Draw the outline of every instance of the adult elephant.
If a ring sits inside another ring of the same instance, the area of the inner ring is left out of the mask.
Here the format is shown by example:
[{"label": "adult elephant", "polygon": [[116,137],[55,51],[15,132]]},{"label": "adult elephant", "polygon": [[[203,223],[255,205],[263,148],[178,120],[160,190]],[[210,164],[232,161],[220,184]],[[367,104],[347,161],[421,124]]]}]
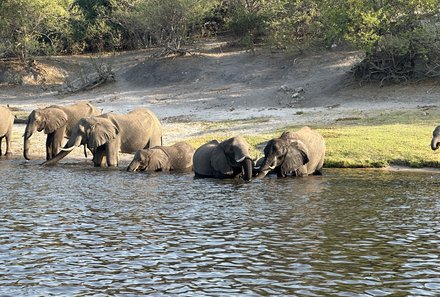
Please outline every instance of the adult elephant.
[{"label": "adult elephant", "polygon": [[12,154],[11,151],[11,145],[12,129],[14,121],[14,117],[12,113],[9,108],[4,106],[0,106],[0,157],[2,154],[2,141],[4,137],[6,141],[6,150],[5,155],[8,156]]},{"label": "adult elephant", "polygon": [[280,177],[284,177],[290,174],[294,176],[321,175],[321,170],[323,166],[325,153],[325,142],[323,136],[308,127],[304,127],[295,132],[284,132],[281,137],[270,140],[264,149],[264,158],[261,163],[261,166],[258,173],[258,177],[261,178],[268,174],[271,171],[275,173]]},{"label": "adult elephant", "polygon": [[96,116],[102,113],[90,103],[80,102],[71,105],[63,106],[54,105],[41,109],[36,109],[32,111],[28,117],[24,135],[24,147],[23,154],[25,159],[30,160],[29,152],[30,144],[30,139],[33,134],[36,131],[40,132],[44,130],[44,133],[47,134],[46,143],[46,160],[49,160],[57,154],[62,146],[62,142],[65,137],[68,138],[71,134],[73,128],[82,117]]},{"label": "adult elephant", "polygon": [[66,145],[53,159],[47,161],[42,165],[54,165],[70,153],[77,146],[84,145],[91,149],[94,153],[93,160],[94,166],[99,167],[107,166],[112,167],[118,166],[119,158],[119,152],[124,153],[134,153],[140,149],[149,148],[160,145],[162,141],[162,130],[160,122],[153,112],[146,108],[140,108],[123,115],[108,113],[99,116],[83,118],[76,124]]},{"label": "adult elephant", "polygon": [[440,126],[437,126],[434,130],[431,142],[431,146],[432,150],[437,150],[440,146]]},{"label": "adult elephant", "polygon": [[251,180],[253,167],[253,162],[250,155],[250,146],[243,137],[237,136],[221,142],[214,140],[203,145],[196,150],[193,157],[193,167],[196,177],[233,178],[241,174],[243,179],[248,181]]},{"label": "adult elephant", "polygon": [[132,161],[128,166],[127,171],[149,171],[147,172],[158,171],[183,170],[192,170],[193,160],[194,148],[186,142],[179,142],[169,146],[158,146],[148,149],[138,150],[135,155]]}]

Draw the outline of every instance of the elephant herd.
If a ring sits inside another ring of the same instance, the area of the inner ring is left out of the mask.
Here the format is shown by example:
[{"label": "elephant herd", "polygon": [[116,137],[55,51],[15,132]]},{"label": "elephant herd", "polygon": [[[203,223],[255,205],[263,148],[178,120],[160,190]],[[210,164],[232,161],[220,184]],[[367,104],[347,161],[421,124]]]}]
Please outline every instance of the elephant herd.
[{"label": "elephant herd", "polygon": [[[236,136],[221,142],[213,140],[195,149],[186,142],[178,142],[170,146],[163,146],[161,123],[153,112],[146,108],[140,108],[123,115],[110,112],[104,114],[90,103],[81,102],[65,106],[54,105],[45,108],[33,110],[28,117],[24,135],[23,155],[25,159],[29,160],[30,137],[37,131],[46,133],[46,160],[42,165],[54,165],[69,154],[74,148],[83,145],[85,157],[88,149],[92,154],[94,166],[101,167],[116,167],[119,163],[119,153],[133,153],[134,157],[126,170],[131,171],[152,171],[193,170],[197,178],[232,178],[239,177],[247,181],[254,177],[262,178],[269,173],[276,173],[278,177],[295,176],[320,175],[323,166],[325,153],[325,143],[322,135],[306,126],[295,132],[284,132],[280,137],[269,140],[264,149],[264,157],[258,160],[253,160],[250,155],[250,146],[242,136]],[[11,154],[10,147],[14,117],[8,107],[0,106],[0,155],[2,155],[2,139],[6,140],[6,156]],[[431,146],[434,151],[440,147],[440,125],[434,129]],[[63,148],[62,143],[64,138],[68,139]]]}]

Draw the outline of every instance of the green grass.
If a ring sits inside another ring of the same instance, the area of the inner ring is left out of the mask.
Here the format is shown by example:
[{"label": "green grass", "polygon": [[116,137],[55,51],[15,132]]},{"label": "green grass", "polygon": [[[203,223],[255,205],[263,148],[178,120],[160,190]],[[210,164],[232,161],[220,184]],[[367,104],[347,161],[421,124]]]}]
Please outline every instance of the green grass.
[{"label": "green grass", "polygon": [[[440,123],[440,109],[432,108],[425,111],[421,109],[398,111],[381,112],[368,117],[348,117],[329,126],[310,126],[318,131],[325,137],[327,151],[324,167],[351,168],[379,168],[391,165],[406,166],[418,168],[425,167],[440,167],[440,152],[431,151],[430,144],[433,129]],[[262,151],[265,142],[272,138],[277,137],[285,130],[297,130],[301,126],[291,126],[268,133],[255,136],[245,136],[246,140],[250,143],[253,148],[252,156],[259,157],[263,155]],[[230,136],[223,130],[222,133],[214,133],[188,140],[193,146],[197,147],[213,139],[224,140]]]}]

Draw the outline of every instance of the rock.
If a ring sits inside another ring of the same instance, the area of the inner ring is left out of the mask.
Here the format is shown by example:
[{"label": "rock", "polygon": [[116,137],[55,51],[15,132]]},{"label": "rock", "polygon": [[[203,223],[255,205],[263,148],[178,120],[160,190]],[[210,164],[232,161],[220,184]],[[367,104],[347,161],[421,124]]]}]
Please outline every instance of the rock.
[{"label": "rock", "polygon": [[285,85],[282,85],[279,90],[282,91],[287,92],[291,92],[292,90],[292,89]]}]

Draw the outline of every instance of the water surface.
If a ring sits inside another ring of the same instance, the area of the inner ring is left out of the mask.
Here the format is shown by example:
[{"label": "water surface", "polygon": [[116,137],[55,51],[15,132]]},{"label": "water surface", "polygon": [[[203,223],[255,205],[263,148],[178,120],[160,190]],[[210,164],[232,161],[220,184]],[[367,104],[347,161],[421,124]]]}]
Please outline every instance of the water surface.
[{"label": "water surface", "polygon": [[249,183],[236,180],[193,179],[192,174],[158,174],[129,173],[121,170],[96,169],[87,164],[65,164],[57,167],[47,168],[17,160],[0,160],[1,187],[0,192],[0,296],[119,295],[163,295],[224,296],[241,295],[342,296],[440,296],[440,224],[439,173],[433,173],[350,170],[325,170],[325,176],[293,179],[270,178]]}]

